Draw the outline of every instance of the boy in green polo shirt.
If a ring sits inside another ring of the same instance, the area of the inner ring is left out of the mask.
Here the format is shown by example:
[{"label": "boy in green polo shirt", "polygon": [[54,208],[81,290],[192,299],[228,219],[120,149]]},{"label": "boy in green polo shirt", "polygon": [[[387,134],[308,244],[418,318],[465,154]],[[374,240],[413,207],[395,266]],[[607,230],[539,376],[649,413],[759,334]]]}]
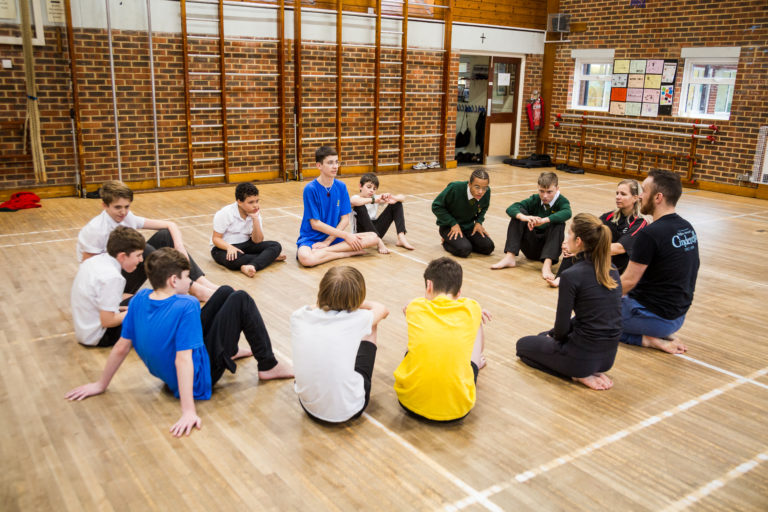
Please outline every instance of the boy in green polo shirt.
[{"label": "boy in green polo shirt", "polygon": [[552,172],[542,172],[538,179],[538,194],[533,194],[528,198],[513,204],[505,211],[511,218],[508,228],[504,257],[490,268],[499,269],[516,266],[516,257],[521,250],[528,259],[543,261],[542,278],[546,280],[555,278],[550,267],[557,262],[564,237],[565,223],[572,215],[569,201],[560,194],[557,175]]},{"label": "boy in green polo shirt", "polygon": [[449,253],[459,257],[468,257],[473,251],[481,254],[488,255],[492,253],[495,246],[482,224],[490,203],[489,175],[485,169],[479,168],[473,171],[469,181],[458,181],[450,183],[435,199],[432,204],[432,211],[436,215],[443,246]]}]

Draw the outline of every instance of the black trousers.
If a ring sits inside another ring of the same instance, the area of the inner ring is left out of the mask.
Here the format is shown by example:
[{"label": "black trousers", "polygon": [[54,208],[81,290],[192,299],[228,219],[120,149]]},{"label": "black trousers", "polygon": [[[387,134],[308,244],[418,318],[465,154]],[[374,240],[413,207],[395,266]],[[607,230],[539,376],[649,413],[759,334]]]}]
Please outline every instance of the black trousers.
[{"label": "black trousers", "polygon": [[258,272],[270,265],[280,254],[282,250],[281,243],[274,241],[263,241],[257,244],[250,239],[246,241],[238,244],[231,244],[244,252],[235,259],[230,261],[226,259],[227,251],[214,246],[211,250],[211,256],[217,263],[231,270],[239,270],[244,265],[253,265]]},{"label": "black trousers", "polygon": [[271,341],[264,322],[254,301],[248,293],[241,290],[235,291],[229,286],[220,286],[202,309],[201,316],[203,336],[210,360],[212,383],[218,382],[225,369],[233,373],[236,371],[236,364],[231,358],[237,353],[240,336],[243,332],[257,362],[259,371],[268,371],[278,364],[272,350]]},{"label": "black trousers", "polygon": [[580,351],[576,354],[571,354],[569,344],[562,343],[543,333],[536,336],[527,336],[518,340],[516,347],[518,357],[527,365],[552,375],[564,378],[583,378],[593,374],[608,371],[613,365],[617,349],[604,353],[587,354]]},{"label": "black trousers", "polygon": [[505,248],[505,253],[513,253],[516,257],[521,250],[527,259],[543,261],[548,258],[552,260],[552,263],[556,263],[561,253],[561,246],[564,240],[565,228],[565,223],[548,224],[542,229],[529,230],[526,223],[512,217],[509,223]]},{"label": "black trousers", "polygon": [[[166,228],[158,231],[148,240],[143,255],[145,261],[152,252],[163,247],[175,247],[169,231]],[[143,263],[141,261],[134,272],[128,273],[123,270],[122,275],[126,280],[126,284],[124,290],[125,293],[134,294],[139,290],[147,278]],[[205,275],[204,273],[188,253],[190,264],[190,277],[193,282]]]},{"label": "black trousers", "polygon": [[[121,336],[122,330],[122,325],[118,325],[113,327],[107,328],[101,339],[99,341],[95,346],[100,347],[110,347],[116,344]],[[130,301],[131,297],[129,297],[120,302],[120,306],[128,306]]]},{"label": "black trousers", "polygon": [[443,246],[445,250],[455,256],[465,258],[473,252],[485,255],[490,255],[496,246],[489,236],[483,236],[479,233],[472,234],[472,230],[462,230],[463,237],[458,237],[452,241],[447,238],[451,228],[448,226],[439,226],[439,233],[443,240]]},{"label": "black trousers", "polygon": [[404,217],[404,210],[401,201],[387,205],[376,219],[371,220],[367,210],[365,206],[359,206],[353,207],[356,217],[357,227],[356,232],[375,232],[379,237],[383,237],[393,222],[394,222],[397,234],[406,233]]}]

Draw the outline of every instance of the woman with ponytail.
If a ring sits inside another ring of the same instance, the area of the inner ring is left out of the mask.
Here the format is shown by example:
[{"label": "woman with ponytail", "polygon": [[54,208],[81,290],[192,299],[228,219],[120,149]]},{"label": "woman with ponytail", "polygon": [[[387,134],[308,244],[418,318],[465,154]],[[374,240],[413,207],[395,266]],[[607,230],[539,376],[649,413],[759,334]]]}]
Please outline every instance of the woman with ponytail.
[{"label": "woman with ponytail", "polygon": [[517,355],[527,365],[557,376],[570,378],[596,390],[611,389],[613,383],[606,373],[613,365],[622,328],[621,311],[621,285],[618,271],[611,263],[611,230],[599,219],[591,214],[581,213],[574,217],[565,240],[568,251],[576,257],[574,265],[562,273],[554,329],[536,336],[526,336],[517,341]]},{"label": "woman with ponytail", "polygon": [[[629,253],[639,231],[649,224],[640,213],[641,195],[642,189],[640,183],[633,179],[625,179],[618,184],[615,195],[616,209],[602,214],[600,219],[611,231],[611,243],[610,247],[612,263],[616,266],[621,275],[629,264]],[[573,256],[567,252],[564,242],[561,261],[556,278],[547,280],[551,287],[559,287],[560,275],[574,263]]]}]

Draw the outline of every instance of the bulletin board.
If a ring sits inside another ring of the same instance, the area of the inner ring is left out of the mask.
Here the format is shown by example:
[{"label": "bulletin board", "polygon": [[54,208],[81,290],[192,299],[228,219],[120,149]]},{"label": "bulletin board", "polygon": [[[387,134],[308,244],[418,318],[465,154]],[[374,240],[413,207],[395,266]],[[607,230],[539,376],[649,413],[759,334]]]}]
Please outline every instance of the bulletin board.
[{"label": "bulletin board", "polygon": [[671,115],[674,95],[675,81],[678,64],[677,60],[651,59],[616,59],[614,62],[609,113],[616,115],[655,117],[662,115]]}]

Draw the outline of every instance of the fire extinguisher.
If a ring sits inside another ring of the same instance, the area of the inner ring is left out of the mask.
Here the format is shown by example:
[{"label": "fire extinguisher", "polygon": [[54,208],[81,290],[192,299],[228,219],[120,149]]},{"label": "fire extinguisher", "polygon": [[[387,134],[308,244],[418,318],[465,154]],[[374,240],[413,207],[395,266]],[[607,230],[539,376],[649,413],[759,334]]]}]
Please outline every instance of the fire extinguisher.
[{"label": "fire extinguisher", "polygon": [[535,100],[530,100],[526,107],[529,125],[529,129],[533,131],[541,129],[542,105],[543,107],[542,99],[539,95]]}]

